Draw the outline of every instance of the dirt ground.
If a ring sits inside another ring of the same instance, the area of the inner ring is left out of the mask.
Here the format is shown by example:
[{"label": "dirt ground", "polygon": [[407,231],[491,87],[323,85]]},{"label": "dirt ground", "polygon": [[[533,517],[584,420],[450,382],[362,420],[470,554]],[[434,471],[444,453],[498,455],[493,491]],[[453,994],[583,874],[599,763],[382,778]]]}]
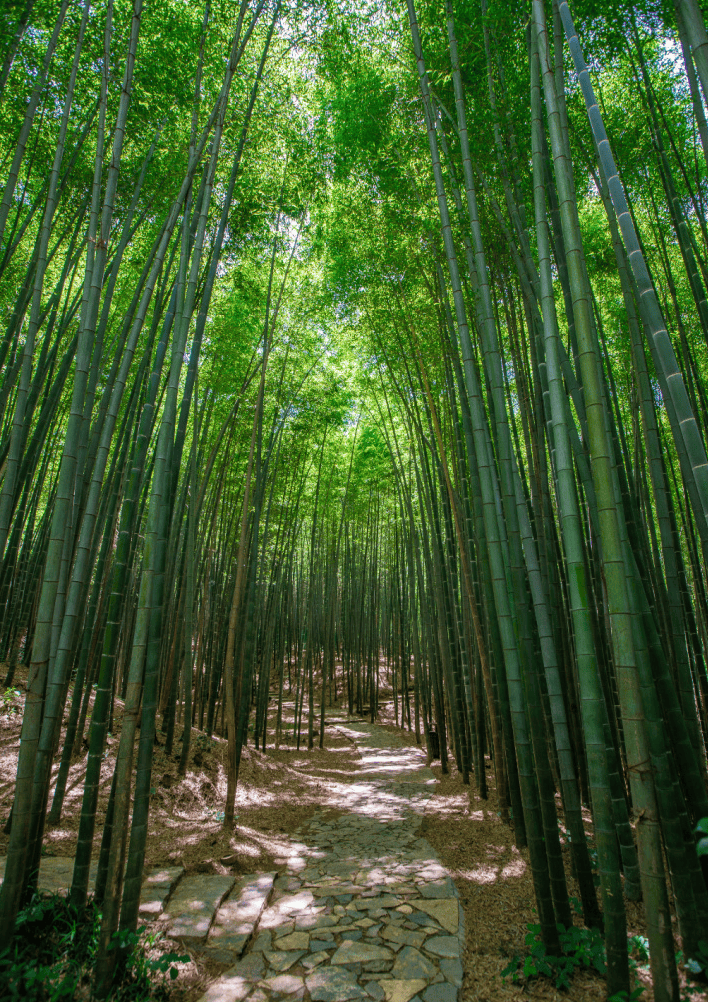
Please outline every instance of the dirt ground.
[{"label": "dirt ground", "polygon": [[[188,872],[246,873],[282,869],[293,851],[293,832],[318,810],[345,810],[345,790],[355,768],[356,753],[351,743],[335,731],[326,730],[324,750],[294,747],[291,730],[286,742],[275,752],[271,726],[266,752],[244,749],[236,801],[236,827],[229,833],[222,825],[226,785],[226,740],[193,732],[189,767],[183,780],[177,776],[178,756],[165,756],[163,735],[155,749],[153,776],[154,789],[146,856],[146,866],[182,863]],[[464,786],[451,761],[451,774],[443,777],[439,762],[431,765],[440,781],[426,811],[421,833],[434,847],[456,883],[464,909],[466,925],[466,951],[462,1002],[520,1002],[527,999],[550,1002],[566,999],[598,1002],[605,998],[603,979],[591,972],[577,973],[568,992],[560,990],[544,977],[515,983],[499,974],[513,956],[525,954],[526,925],[535,921],[533,888],[527,853],[515,849],[511,829],[500,820],[490,770],[490,798],[481,802],[473,786]],[[7,818],[11,805],[19,739],[23,695],[21,678],[18,697],[8,696],[0,706],[0,822]],[[46,852],[69,857],[74,854],[85,769],[85,754],[72,765],[61,824],[45,833]],[[180,966],[180,976],[170,994],[174,1002],[194,1002],[223,968],[198,956],[189,964]],[[115,732],[110,738],[103,766],[95,846],[97,852],[119,737],[120,705],[116,705]],[[641,906],[627,904],[629,934],[645,935]],[[636,983],[645,987],[643,1002],[654,1002],[648,966],[638,966]],[[379,722],[393,727],[393,703],[381,701]],[[705,1002],[708,992],[682,987],[682,999]],[[0,832],[0,854],[6,853],[8,837]],[[286,705],[285,722],[292,726],[292,704]],[[162,950],[180,947],[163,939]],[[405,740],[415,744],[415,735],[406,731]],[[571,894],[578,894],[568,873]]]}]

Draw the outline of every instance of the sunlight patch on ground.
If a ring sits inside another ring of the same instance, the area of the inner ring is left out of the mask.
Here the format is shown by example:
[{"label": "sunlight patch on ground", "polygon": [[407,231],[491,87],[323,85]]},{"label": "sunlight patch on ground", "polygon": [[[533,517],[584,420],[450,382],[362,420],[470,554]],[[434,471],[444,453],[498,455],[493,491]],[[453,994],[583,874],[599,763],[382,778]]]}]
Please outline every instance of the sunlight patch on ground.
[{"label": "sunlight patch on ground", "polygon": [[501,872],[501,878],[505,880],[508,879],[521,877],[526,872],[527,866],[523,859],[519,856],[518,858],[513,860],[504,867]]},{"label": "sunlight patch on ground", "polygon": [[472,870],[459,871],[459,875],[461,879],[470,881],[477,884],[487,884],[495,882],[499,871],[499,867],[488,865],[481,865]]}]

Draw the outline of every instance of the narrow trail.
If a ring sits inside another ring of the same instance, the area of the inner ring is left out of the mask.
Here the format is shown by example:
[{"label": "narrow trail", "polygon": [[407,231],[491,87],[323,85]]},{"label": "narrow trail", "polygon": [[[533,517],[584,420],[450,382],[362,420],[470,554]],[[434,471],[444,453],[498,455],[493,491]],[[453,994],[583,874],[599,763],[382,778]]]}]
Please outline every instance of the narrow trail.
[{"label": "narrow trail", "polygon": [[[331,776],[331,807],[320,807],[305,825],[291,833],[289,858],[278,861],[282,871],[242,875],[187,873],[182,865],[147,868],[141,893],[140,920],[158,921],[171,940],[227,968],[202,997],[201,1002],[263,1002],[267,1000],[337,1002],[363,998],[386,1002],[458,1002],[463,976],[464,918],[457,890],[430,843],[418,834],[425,810],[438,782],[419,747],[409,745],[394,730],[353,719],[336,711],[328,713],[328,733],[348,742],[354,753],[345,772],[338,768]],[[39,890],[65,894],[71,882],[73,857],[42,857],[38,882]],[[0,857],[0,883],[4,874],[5,857]],[[92,888],[97,864],[94,860],[90,882]]]},{"label": "narrow trail", "polygon": [[456,1002],[462,981],[463,917],[455,886],[428,842],[417,834],[436,781],[421,749],[407,746],[394,734],[379,726],[332,716],[328,723],[355,744],[358,755],[357,771],[350,778],[346,807],[338,803],[337,811],[321,811],[297,833],[296,852],[287,862],[287,873],[279,875],[243,958],[213,984],[203,997],[203,1002],[216,1002],[309,999],[336,1002],[365,997],[388,1002]]}]

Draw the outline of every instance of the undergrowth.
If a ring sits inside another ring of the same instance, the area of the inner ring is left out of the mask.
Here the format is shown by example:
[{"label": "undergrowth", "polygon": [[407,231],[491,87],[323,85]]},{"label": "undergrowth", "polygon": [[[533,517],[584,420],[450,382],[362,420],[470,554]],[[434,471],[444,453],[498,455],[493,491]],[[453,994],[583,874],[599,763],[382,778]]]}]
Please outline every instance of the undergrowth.
[{"label": "undergrowth", "polygon": [[[91,901],[82,909],[75,908],[61,895],[37,894],[18,916],[13,939],[0,954],[0,999],[28,1002],[82,1002],[91,998],[91,981],[96,957],[101,917],[99,910]],[[138,933],[116,934],[115,947],[121,950],[121,959],[110,998],[111,1002],[139,1002],[167,999],[166,974],[172,979],[177,977],[176,962],[188,962],[189,957],[170,953],[152,958],[157,938],[141,929]]]},{"label": "undergrowth", "polygon": [[[516,982],[522,977],[526,979],[539,976],[544,976],[552,980],[557,988],[564,989],[569,988],[571,979],[576,970],[583,968],[591,968],[603,975],[606,971],[605,951],[603,935],[599,930],[573,927],[567,929],[561,925],[557,926],[561,951],[561,956],[549,955],[540,937],[541,928],[539,924],[528,923],[525,942],[530,952],[524,957],[514,956],[501,973],[503,980],[510,975],[512,981]],[[639,996],[633,994],[629,997],[633,1000]]]},{"label": "undergrowth", "polygon": [[[530,949],[526,956],[515,955],[501,972],[502,980],[511,977],[512,982],[539,977],[545,977],[553,981],[556,988],[568,991],[573,974],[581,968],[593,969],[600,975],[606,974],[606,955],[603,935],[600,930],[574,927],[567,929],[557,924],[562,956],[549,955],[541,939],[541,924],[527,924],[526,945]],[[648,963],[649,959],[648,941],[645,936],[634,935],[627,938],[630,971],[635,972],[640,965]],[[698,958],[688,960],[685,967],[694,977],[703,975],[708,969],[708,942],[700,941]],[[645,990],[643,986],[638,986],[630,993],[622,991],[611,996],[607,1002],[636,1002]],[[681,1002],[692,1002],[692,996],[696,993],[703,993],[703,988],[687,985]],[[676,957],[678,963],[684,958],[680,951]]]}]

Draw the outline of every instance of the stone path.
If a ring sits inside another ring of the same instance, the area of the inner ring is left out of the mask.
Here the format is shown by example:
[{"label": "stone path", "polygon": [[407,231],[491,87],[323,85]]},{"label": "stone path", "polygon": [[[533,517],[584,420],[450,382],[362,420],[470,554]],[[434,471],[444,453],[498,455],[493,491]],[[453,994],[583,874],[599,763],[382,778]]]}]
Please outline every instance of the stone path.
[{"label": "stone path", "polygon": [[[359,768],[349,788],[349,811],[332,821],[320,813],[297,834],[296,853],[287,862],[287,872],[276,878],[272,897],[261,915],[245,956],[210,987],[200,1002],[265,1002],[270,999],[340,1002],[361,998],[387,1002],[456,1002],[462,981],[463,915],[454,884],[427,841],[417,835],[427,799],[432,796],[435,779],[420,750],[403,745],[396,735],[371,724],[346,722],[337,728],[355,742],[360,758]],[[219,912],[208,946],[220,928],[228,929]]]},{"label": "stone path", "polygon": [[[381,1002],[457,1002],[462,980],[463,914],[453,882],[440,863],[431,845],[417,834],[428,799],[433,795],[436,780],[421,749],[404,745],[399,736],[376,725],[345,720],[333,725],[354,743],[360,760],[347,786],[345,810],[333,820],[320,811],[296,836],[292,855],[284,864],[287,872],[257,874],[239,878],[215,874],[185,876],[183,867],[155,868],[147,872],[141,892],[140,917],[166,920],[168,935],[230,967],[208,990],[200,1002],[264,1002],[268,1000],[326,1002],[371,999]],[[72,880],[73,858],[42,857],[38,889],[65,893]],[[5,859],[0,856],[0,881],[4,873]]]}]

